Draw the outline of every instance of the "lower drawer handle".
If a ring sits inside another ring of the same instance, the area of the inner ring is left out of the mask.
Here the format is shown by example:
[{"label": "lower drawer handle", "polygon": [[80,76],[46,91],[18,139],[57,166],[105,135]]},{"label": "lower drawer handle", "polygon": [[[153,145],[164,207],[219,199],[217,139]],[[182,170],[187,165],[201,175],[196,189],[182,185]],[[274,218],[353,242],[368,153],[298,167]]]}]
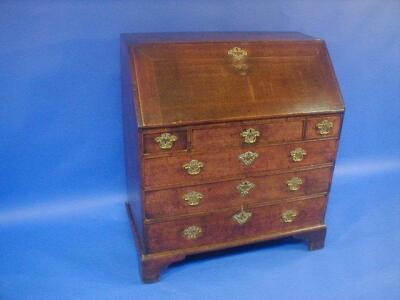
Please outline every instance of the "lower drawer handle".
[{"label": "lower drawer handle", "polygon": [[295,191],[299,190],[302,184],[303,184],[303,180],[301,178],[297,177],[293,177],[286,182],[288,187],[290,191]]},{"label": "lower drawer handle", "polygon": [[296,148],[290,152],[290,155],[293,162],[299,162],[303,160],[304,156],[308,155],[307,154],[306,150],[300,147]]},{"label": "lower drawer handle", "polygon": [[203,194],[195,191],[193,191],[184,195],[183,198],[189,206],[195,206],[199,205],[203,197]]},{"label": "lower drawer handle", "polygon": [[186,170],[189,175],[195,175],[199,174],[204,166],[204,163],[200,161],[196,160],[191,160],[190,162],[183,165],[182,167]]},{"label": "lower drawer handle", "polygon": [[248,222],[252,215],[252,213],[248,211],[243,210],[243,206],[241,210],[238,214],[233,215],[232,219],[240,225],[242,225]]},{"label": "lower drawer handle", "polygon": [[289,223],[293,222],[296,218],[298,214],[296,211],[292,210],[288,210],[284,212],[283,212],[281,216],[281,220],[285,223]]},{"label": "lower drawer handle", "polygon": [[193,240],[198,238],[202,235],[203,231],[201,227],[194,225],[193,225],[184,229],[182,233],[183,237],[188,240]]}]

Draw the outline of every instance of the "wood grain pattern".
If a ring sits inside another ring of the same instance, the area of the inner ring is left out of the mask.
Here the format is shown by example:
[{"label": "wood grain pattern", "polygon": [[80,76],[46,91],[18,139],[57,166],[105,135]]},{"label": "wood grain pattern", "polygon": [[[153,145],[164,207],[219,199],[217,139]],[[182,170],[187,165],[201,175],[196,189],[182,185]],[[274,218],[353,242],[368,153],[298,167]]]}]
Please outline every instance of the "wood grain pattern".
[{"label": "wood grain pattern", "polygon": [[[155,223],[145,225],[145,230],[148,237],[147,244],[147,249],[150,253],[185,248],[190,248],[209,244],[218,243],[269,233],[290,231],[299,228],[309,227],[323,223],[326,201],[325,197],[319,197],[283,203],[275,205],[266,205],[255,207],[249,205],[244,208],[253,214],[248,222],[242,225],[237,224],[231,217],[241,210],[240,206],[223,211],[219,211],[200,216],[184,218],[175,221]],[[191,240],[186,239],[181,235],[184,229],[193,225],[198,226],[202,228],[203,232],[199,238]],[[299,214],[292,223],[284,223],[281,218],[281,214],[287,210],[294,210]]]},{"label": "wood grain pattern", "polygon": [[[288,198],[324,193],[329,191],[329,187],[332,174],[332,167],[324,167],[305,171],[284,173],[283,174],[264,176],[250,176],[237,180],[232,180],[220,182],[176,188],[151,191],[145,193],[144,203],[145,215],[147,219],[156,219],[204,212],[215,211],[229,207],[236,207],[243,204],[276,202]],[[183,198],[184,195],[193,191],[200,192],[203,196],[198,206],[190,206]],[[244,181],[249,181],[255,184],[255,188],[251,190],[247,196],[242,196],[236,187]],[[303,182],[297,191],[291,191],[286,182],[294,177],[300,177]]]},{"label": "wood grain pattern", "polygon": [[[199,183],[206,180],[219,180],[223,178],[243,174],[249,175],[262,171],[282,169],[288,169],[303,166],[320,164],[332,162],[335,160],[337,144],[337,140],[326,140],[322,141],[313,141],[262,147],[249,147],[245,150],[241,149],[210,153],[188,154],[177,155],[173,157],[147,159],[144,164],[143,168],[144,176],[144,185],[148,187],[165,186],[172,185],[177,182],[184,182],[189,185]],[[197,175],[190,175],[184,170],[182,166],[192,160],[198,160],[204,163],[204,169]],[[247,166],[239,161],[239,155],[247,151],[258,152],[258,157],[252,165]],[[304,149],[308,152],[303,161],[297,162],[293,162],[290,157],[290,152],[294,149],[300,147]]]},{"label": "wood grain pattern", "polygon": [[[214,151],[218,149],[230,147],[241,147],[239,146],[250,147],[256,145],[264,145],[270,143],[274,143],[294,141],[298,141],[302,139],[303,129],[303,119],[297,119],[287,120],[278,119],[273,122],[252,122],[232,123],[227,126],[216,126],[205,128],[193,129],[192,138],[192,150],[205,150]],[[260,136],[256,140],[255,144],[246,144],[243,137],[241,137],[241,133],[249,128],[253,128],[260,132]]]},{"label": "wood grain pattern", "polygon": [[[256,119],[299,114],[341,112],[344,108],[334,75],[331,71],[329,59],[324,43],[319,40],[306,40],[301,39],[288,41],[274,40],[267,40],[250,43],[239,41],[225,41],[202,43],[142,43],[129,45],[135,65],[140,117],[138,121],[140,127],[180,126],[184,125],[233,120]],[[227,60],[227,51],[234,47],[242,47],[248,51],[249,72],[245,77],[233,72]]]},{"label": "wood grain pattern", "polygon": [[[315,139],[323,137],[336,137],[339,135],[341,126],[341,120],[340,116],[330,115],[332,116],[320,116],[312,118],[308,118],[307,122],[306,137],[308,139]],[[327,120],[333,123],[333,127],[329,132],[329,133],[325,135],[321,135],[319,130],[317,129],[316,125],[324,120]]]},{"label": "wood grain pattern", "polygon": [[[232,32],[228,33],[178,33],[122,34],[121,39],[121,70],[125,155],[128,192],[128,213],[139,251],[142,278],[146,282],[157,281],[162,270],[172,263],[183,259],[188,255],[288,236],[304,240],[312,251],[324,247],[326,229],[324,219],[344,114],[344,105],[325,42],[300,33]],[[233,46],[247,50],[246,70],[238,72],[227,54]],[[179,137],[171,149],[161,149],[153,139],[166,131]],[[255,144],[245,144],[240,134],[250,127],[261,132]],[[198,175],[189,175],[182,166],[192,160],[202,161],[204,166]],[[203,196],[198,206],[189,206],[182,196],[192,191],[201,192]],[[202,233],[198,238],[189,240],[182,236],[182,230],[193,225],[201,227]],[[246,180],[256,185],[247,196],[241,196],[236,186]],[[238,157],[249,150],[259,155],[251,165],[244,165]],[[242,226],[231,217],[242,210],[252,213],[251,218]],[[321,135],[316,126],[325,119],[335,124],[328,134]],[[307,153],[301,161],[294,162],[289,153],[296,148],[303,148]],[[297,191],[290,191],[286,182],[295,177],[301,178],[302,184]],[[281,214],[290,210],[298,214],[293,222],[284,223]]]}]

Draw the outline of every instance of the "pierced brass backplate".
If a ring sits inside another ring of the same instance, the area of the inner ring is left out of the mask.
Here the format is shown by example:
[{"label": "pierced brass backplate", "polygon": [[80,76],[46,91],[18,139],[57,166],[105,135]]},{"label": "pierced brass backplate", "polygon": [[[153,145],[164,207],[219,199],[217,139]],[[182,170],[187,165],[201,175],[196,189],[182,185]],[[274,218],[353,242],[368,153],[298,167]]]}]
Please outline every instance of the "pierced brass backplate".
[{"label": "pierced brass backplate", "polygon": [[186,170],[187,170],[187,173],[191,175],[196,175],[200,173],[202,168],[204,167],[204,163],[200,161],[196,160],[191,160],[190,162],[183,165],[182,167]]},{"label": "pierced brass backplate", "polygon": [[250,191],[256,187],[257,186],[253,183],[249,181],[243,181],[236,187],[239,192],[240,192],[241,196],[247,196],[250,192]]},{"label": "pierced brass backplate", "polygon": [[260,132],[258,130],[251,128],[249,128],[241,132],[240,136],[244,138],[244,142],[248,144],[252,144],[256,142],[257,138],[258,137],[260,136]]},{"label": "pierced brass backplate", "polygon": [[288,210],[284,212],[283,212],[281,216],[281,220],[285,223],[290,223],[294,221],[297,216],[298,215],[296,211],[292,210]]},{"label": "pierced brass backplate", "polygon": [[203,198],[203,194],[195,191],[193,191],[184,195],[183,198],[187,203],[187,204],[191,206],[195,206],[199,205],[202,198]]},{"label": "pierced brass backplate", "polygon": [[242,75],[246,75],[246,72],[248,68],[248,64],[246,63],[247,59],[247,51],[238,47],[235,47],[227,51],[229,58],[230,58],[232,67]]},{"label": "pierced brass backplate", "polygon": [[248,222],[252,215],[252,213],[247,211],[244,211],[242,206],[242,208],[240,212],[236,214],[232,217],[234,221],[238,223],[240,225],[242,225]]},{"label": "pierced brass backplate", "polygon": [[307,155],[307,153],[305,149],[298,147],[300,148],[296,148],[290,152],[290,154],[292,161],[297,162],[298,162],[302,161],[305,155]]},{"label": "pierced brass backplate", "polygon": [[178,139],[177,136],[173,135],[169,133],[162,133],[162,134],[154,139],[159,145],[160,148],[163,149],[170,149],[173,147],[174,143]]},{"label": "pierced brass backplate", "polygon": [[258,157],[258,154],[254,152],[249,151],[244,153],[243,153],[239,155],[239,159],[244,165],[248,166],[252,164]]},{"label": "pierced brass backplate", "polygon": [[301,178],[297,177],[294,177],[287,181],[287,186],[288,186],[290,191],[295,191],[299,190],[301,185],[303,184],[303,180]]},{"label": "pierced brass backplate", "polygon": [[242,60],[247,57],[247,51],[239,47],[234,47],[229,50],[228,51],[228,55],[233,59],[231,60],[235,60],[239,61]]},{"label": "pierced brass backplate", "polygon": [[192,225],[183,230],[182,234],[185,239],[189,240],[193,240],[198,238],[202,235],[203,231],[201,227],[194,225]]},{"label": "pierced brass backplate", "polygon": [[328,135],[333,127],[333,122],[328,120],[324,120],[320,122],[316,125],[316,127],[319,131],[320,135]]}]

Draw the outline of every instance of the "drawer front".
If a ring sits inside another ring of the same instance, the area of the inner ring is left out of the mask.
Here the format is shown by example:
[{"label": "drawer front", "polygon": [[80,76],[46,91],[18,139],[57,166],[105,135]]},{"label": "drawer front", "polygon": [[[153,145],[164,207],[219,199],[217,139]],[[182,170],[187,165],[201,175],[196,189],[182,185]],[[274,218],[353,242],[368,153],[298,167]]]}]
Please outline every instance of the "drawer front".
[{"label": "drawer front", "polygon": [[147,251],[154,252],[194,247],[211,244],[220,243],[275,233],[286,232],[297,229],[318,225],[323,223],[326,204],[326,197],[318,197],[304,200],[300,200],[274,205],[269,205],[243,208],[239,207],[236,209],[213,213],[206,215],[172,221],[148,224],[145,225],[147,236]]},{"label": "drawer front", "polygon": [[309,165],[313,165],[331,162],[335,160],[337,144],[337,140],[325,140],[323,141],[314,141],[291,144],[267,146],[265,147],[252,147],[244,150],[240,149],[203,154],[188,154],[171,157],[162,157],[145,159],[143,167],[144,173],[144,183],[146,187],[166,186],[178,183],[185,183],[185,185],[196,184],[200,183],[204,181],[214,180],[218,181],[222,178],[243,175],[248,175],[256,172],[292,168]]},{"label": "drawer front", "polygon": [[324,116],[307,119],[306,138],[309,139],[314,139],[328,137],[335,137],[339,136],[341,124],[341,120],[340,116]]},{"label": "drawer front", "polygon": [[303,121],[299,119],[295,120],[279,120],[267,123],[240,123],[242,124],[233,123],[228,126],[220,127],[194,129],[192,135],[192,148],[195,150],[212,150],[220,148],[257,145],[264,145],[268,143],[273,143],[294,141],[298,141],[302,139],[303,129]]},{"label": "drawer front", "polygon": [[187,130],[164,130],[166,131],[151,133],[145,133],[143,136],[143,150],[145,154],[156,153],[174,152],[181,150],[187,150]]},{"label": "drawer front", "polygon": [[146,192],[144,203],[146,218],[157,218],[178,215],[182,215],[217,210],[237,206],[243,203],[271,202],[287,198],[323,193],[328,191],[332,174],[332,167],[324,167],[305,171],[266,176],[248,177],[238,180],[213,183],[180,188]]}]

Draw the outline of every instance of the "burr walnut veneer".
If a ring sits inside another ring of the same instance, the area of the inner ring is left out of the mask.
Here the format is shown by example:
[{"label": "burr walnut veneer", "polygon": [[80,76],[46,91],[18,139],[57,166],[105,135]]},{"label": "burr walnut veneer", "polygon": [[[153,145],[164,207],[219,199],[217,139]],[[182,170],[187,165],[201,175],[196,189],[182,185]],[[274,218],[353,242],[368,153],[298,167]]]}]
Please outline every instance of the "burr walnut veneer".
[{"label": "burr walnut veneer", "polygon": [[344,105],[324,41],[298,33],[232,32],[219,33],[122,34],[121,39],[121,62],[125,152],[128,189],[127,209],[139,250],[143,281],[148,282],[157,280],[162,269],[188,255],[208,251],[290,236],[305,240],[311,250],[323,248],[326,229],[324,219],[343,117]]}]

